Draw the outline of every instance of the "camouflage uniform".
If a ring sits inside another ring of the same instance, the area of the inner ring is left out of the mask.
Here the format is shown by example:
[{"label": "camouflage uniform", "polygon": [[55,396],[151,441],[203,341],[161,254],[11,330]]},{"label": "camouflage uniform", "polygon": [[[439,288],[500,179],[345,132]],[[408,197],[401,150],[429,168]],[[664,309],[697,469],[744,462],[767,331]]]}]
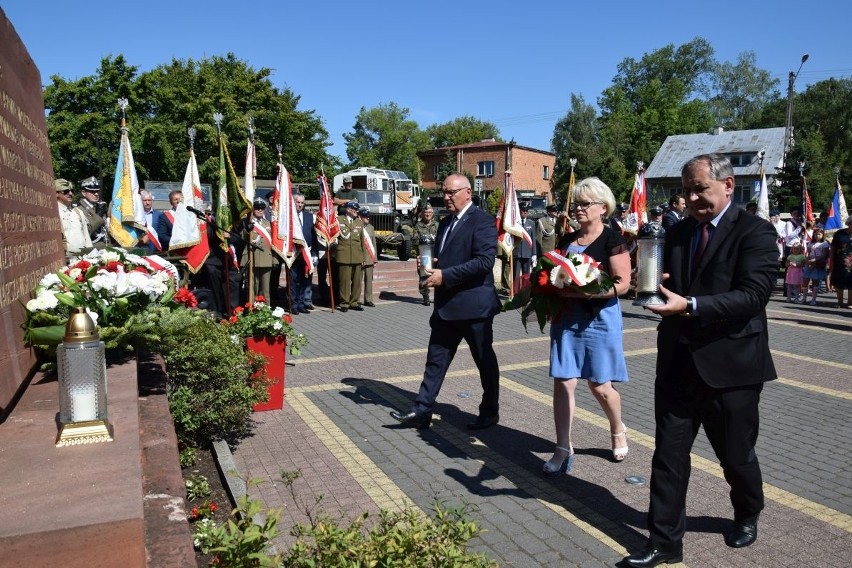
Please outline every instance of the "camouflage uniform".
[{"label": "camouflage uniform", "polygon": [[[438,221],[433,217],[427,224],[422,218],[416,222],[413,228],[412,235],[413,243],[418,244],[422,236],[429,235],[435,241],[438,228]],[[422,288],[420,289],[423,300],[423,304],[427,306],[430,304],[430,292],[429,288]]]}]

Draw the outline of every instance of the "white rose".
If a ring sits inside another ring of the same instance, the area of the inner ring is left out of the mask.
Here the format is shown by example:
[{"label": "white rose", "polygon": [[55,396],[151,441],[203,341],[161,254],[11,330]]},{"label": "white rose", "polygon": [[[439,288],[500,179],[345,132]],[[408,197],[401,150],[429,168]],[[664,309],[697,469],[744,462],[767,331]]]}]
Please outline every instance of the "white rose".
[{"label": "white rose", "polygon": [[279,307],[274,308],[272,312],[272,315],[277,318],[281,318],[285,315],[286,311],[285,312],[284,308],[279,306]]},{"label": "white rose", "polygon": [[49,273],[42,278],[40,282],[39,286],[46,288],[58,287],[61,282],[58,275],[55,273]]}]

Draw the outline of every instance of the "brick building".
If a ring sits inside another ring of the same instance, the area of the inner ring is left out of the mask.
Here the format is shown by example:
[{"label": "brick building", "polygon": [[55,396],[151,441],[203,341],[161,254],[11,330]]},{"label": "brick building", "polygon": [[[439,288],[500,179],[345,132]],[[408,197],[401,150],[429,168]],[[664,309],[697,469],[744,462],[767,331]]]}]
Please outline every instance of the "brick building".
[{"label": "brick building", "polygon": [[422,161],[421,178],[421,188],[425,190],[435,190],[440,189],[437,182],[438,171],[447,161],[448,155],[455,160],[455,171],[474,176],[475,182],[475,193],[485,195],[504,186],[504,174],[510,164],[513,177],[514,185],[517,191],[547,197],[548,203],[552,203],[551,184],[556,157],[554,153],[518,145],[513,142],[506,143],[490,139],[468,144],[451,146],[418,152],[418,158]]}]

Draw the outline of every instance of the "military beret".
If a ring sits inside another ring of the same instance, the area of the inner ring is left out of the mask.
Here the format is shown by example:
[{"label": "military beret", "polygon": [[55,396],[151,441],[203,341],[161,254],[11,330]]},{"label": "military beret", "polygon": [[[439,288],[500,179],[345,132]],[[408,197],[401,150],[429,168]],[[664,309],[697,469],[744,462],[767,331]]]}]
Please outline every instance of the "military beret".
[{"label": "military beret", "polygon": [[67,190],[73,190],[73,184],[69,181],[65,179],[60,178],[54,180],[54,185],[55,191],[59,192]]},{"label": "military beret", "polygon": [[351,201],[346,202],[345,207],[348,208],[352,208],[356,210],[356,211],[360,209],[360,204],[356,201],[353,200]]}]

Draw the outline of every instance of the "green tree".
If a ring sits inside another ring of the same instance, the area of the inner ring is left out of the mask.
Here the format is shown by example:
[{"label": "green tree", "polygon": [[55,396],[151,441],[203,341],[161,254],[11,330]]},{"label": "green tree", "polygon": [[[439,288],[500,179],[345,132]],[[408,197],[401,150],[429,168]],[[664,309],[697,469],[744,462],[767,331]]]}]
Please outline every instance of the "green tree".
[{"label": "green tree", "polygon": [[739,54],[736,64],[726,62],[717,64],[712,74],[712,86],[714,93],[708,102],[716,125],[735,130],[741,130],[758,121],[763,110],[771,103],[780,99],[779,80],[771,78],[770,73],[757,67],[755,51],[749,51]]},{"label": "green tree", "polygon": [[349,168],[370,166],[402,171],[415,180],[419,179],[420,163],[416,153],[429,147],[428,135],[420,129],[416,122],[408,118],[410,111],[393,102],[368,109],[361,107],[352,132],[343,134],[347,147],[347,156],[350,162]]},{"label": "green tree", "polygon": [[599,175],[600,158],[602,150],[599,143],[599,129],[597,113],[593,106],[586,103],[582,95],[571,93],[571,107],[566,116],[557,122],[551,142],[551,150],[557,156],[552,183],[557,200],[564,202],[567,194],[571,170],[570,159],[576,159],[575,175],[580,179],[589,175]]},{"label": "green tree", "polygon": [[426,132],[433,148],[441,148],[449,146],[472,143],[493,138],[500,141],[499,129],[492,123],[469,116],[462,116],[446,123],[440,124],[434,124],[427,127]]},{"label": "green tree", "polygon": [[[328,134],[315,112],[297,109],[301,98],[288,89],[279,90],[272,85],[268,68],[256,70],[230,53],[201,60],[175,60],[137,76],[137,68],[127,65],[123,56],[104,59],[95,75],[71,82],[55,76],[45,90],[48,132],[58,175],[77,181],[100,170],[108,188],[114,171],[120,124],[117,98],[128,98],[127,123],[140,179],[181,180],[184,174],[188,152],[187,127],[196,127],[195,151],[202,181],[218,181],[218,152],[213,112],[221,112],[224,117],[222,125],[238,173],[243,173],[242,163],[248,138],[248,117],[252,115],[255,125],[259,176],[274,177],[277,158],[276,145],[281,143],[284,162],[296,182],[312,182],[323,163],[330,171],[340,166],[339,160],[327,154]],[[99,145],[101,168],[94,170],[99,154]]]}]

